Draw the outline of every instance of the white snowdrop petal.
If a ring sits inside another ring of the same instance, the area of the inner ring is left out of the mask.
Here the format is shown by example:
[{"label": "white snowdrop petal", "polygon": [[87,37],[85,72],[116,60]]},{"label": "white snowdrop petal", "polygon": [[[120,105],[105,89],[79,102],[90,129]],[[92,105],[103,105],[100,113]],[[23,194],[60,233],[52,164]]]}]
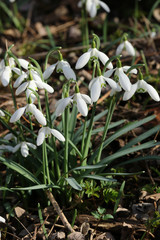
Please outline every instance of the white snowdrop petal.
[{"label": "white snowdrop petal", "polygon": [[69,80],[72,79],[70,80],[75,80],[76,82],[76,76],[73,70],[72,69],[72,68],[65,66],[63,68],[63,72],[66,78]]},{"label": "white snowdrop petal", "polygon": [[43,114],[39,109],[35,108],[34,107],[33,113],[38,122],[42,125],[45,126],[47,122],[46,123],[46,119]]},{"label": "white snowdrop petal", "polygon": [[120,55],[124,47],[124,42],[123,42],[117,47],[116,51],[116,55]]},{"label": "white snowdrop petal", "polygon": [[127,51],[131,56],[135,56],[135,52],[136,53],[134,48],[130,42],[126,40],[125,42],[125,46]]},{"label": "white snowdrop petal", "polygon": [[111,69],[109,70],[104,73],[104,77],[108,78],[112,75],[115,70],[116,69]]},{"label": "white snowdrop petal", "polygon": [[[127,72],[128,70],[131,66],[124,66],[122,67],[124,72]],[[130,71],[128,72],[130,73],[137,74],[137,69],[133,68],[135,69],[133,69]]]},{"label": "white snowdrop petal", "polygon": [[28,85],[28,82],[25,82],[23,83],[17,88],[15,93],[17,94],[15,95],[18,95],[24,91],[25,91]]},{"label": "white snowdrop petal", "polygon": [[76,101],[78,110],[82,115],[83,116],[87,116],[88,112],[88,108],[86,103],[82,98],[80,93],[76,93],[78,94],[75,94],[74,100]]},{"label": "white snowdrop petal", "polygon": [[[103,64],[104,66],[106,63],[109,59],[107,55],[102,52],[98,51],[98,56],[101,61]],[[108,70],[109,69],[113,69],[113,66],[111,62],[107,65]]]},{"label": "white snowdrop petal", "polygon": [[15,113],[11,116],[10,121],[11,123],[15,122],[19,120],[23,114],[26,108],[26,106],[18,109],[17,109]]},{"label": "white snowdrop petal", "polygon": [[3,86],[6,87],[9,83],[11,75],[11,70],[9,66],[6,66],[2,74],[1,75],[1,81]]},{"label": "white snowdrop petal", "polygon": [[0,222],[5,223],[7,221],[2,217],[0,215]]},{"label": "white snowdrop petal", "polygon": [[1,109],[0,111],[0,117],[4,117],[5,115],[5,114]]},{"label": "white snowdrop petal", "polygon": [[158,102],[160,101],[160,98],[157,92],[154,87],[153,87],[149,84],[146,83],[146,88],[148,93],[151,97],[152,99]]},{"label": "white snowdrop petal", "polygon": [[128,91],[125,92],[123,96],[123,100],[126,101],[128,100],[133,96],[137,89],[138,84],[136,83],[131,86],[131,90],[127,92]]},{"label": "white snowdrop petal", "polygon": [[95,102],[99,99],[101,91],[101,85],[99,81],[100,80],[98,80],[94,82],[94,85],[93,83],[90,90],[91,92],[91,98],[93,102]]},{"label": "white snowdrop petal", "polygon": [[25,73],[23,74],[22,74],[18,77],[14,83],[13,87],[15,88],[19,87],[19,86],[23,81],[26,77],[27,79],[27,74]]},{"label": "white snowdrop petal", "polygon": [[58,63],[50,65],[44,72],[43,75],[44,80],[48,79],[50,77],[54,70],[57,64]]},{"label": "white snowdrop petal", "polygon": [[96,16],[97,12],[97,7],[95,3],[93,2],[92,2],[89,13],[92,19],[93,18]]},{"label": "white snowdrop petal", "polygon": [[27,60],[23,59],[21,59],[19,58],[18,60],[20,64],[24,69],[28,70],[28,68],[29,62]]},{"label": "white snowdrop petal", "polygon": [[22,71],[18,68],[17,67],[13,67],[12,70],[13,71],[18,75],[24,74],[24,71]]},{"label": "white snowdrop petal", "polygon": [[131,84],[129,79],[127,75],[124,73],[122,68],[118,68],[117,71],[119,74],[118,75],[120,84],[122,88],[126,91],[130,91],[131,89]]},{"label": "white snowdrop petal", "polygon": [[89,89],[90,90],[95,81],[99,78],[97,77],[95,78],[93,78],[90,82],[88,87]]},{"label": "white snowdrop petal", "polygon": [[91,103],[91,99],[88,95],[84,94],[81,94],[81,96],[83,99],[87,104],[91,104],[92,102]]},{"label": "white snowdrop petal", "polygon": [[110,11],[110,9],[107,4],[101,1],[99,1],[100,6],[107,12],[109,13]]},{"label": "white snowdrop petal", "polygon": [[27,146],[32,147],[30,148],[36,149],[37,148],[36,145],[32,144],[33,143],[26,142]]},{"label": "white snowdrop petal", "polygon": [[56,116],[60,116],[68,105],[72,102],[72,100],[69,96],[68,98],[61,99],[58,103],[57,101],[56,108],[55,112]]},{"label": "white snowdrop petal", "polygon": [[91,54],[91,52],[89,51],[85,53],[80,56],[76,64],[75,69],[80,69],[84,67],[88,62],[90,58]]},{"label": "white snowdrop petal", "polygon": [[27,145],[26,142],[22,142],[21,145],[21,153],[23,157],[27,157],[29,154],[29,150]]},{"label": "white snowdrop petal", "polygon": [[36,71],[32,70],[31,69],[31,73],[32,75],[34,80],[38,82],[38,81],[42,81],[41,77],[40,76]]},{"label": "white snowdrop petal", "polygon": [[48,84],[43,82],[43,88],[50,93],[53,93],[54,91],[54,89]]},{"label": "white snowdrop petal", "polygon": [[13,154],[14,153],[19,150],[20,146],[21,148],[21,143],[17,144],[12,150]]},{"label": "white snowdrop petal", "polygon": [[44,130],[43,128],[39,130],[36,143],[38,147],[39,146],[40,146],[43,142],[45,138],[45,128]]},{"label": "white snowdrop petal", "polygon": [[54,129],[51,129],[51,133],[60,141],[65,141],[65,139],[63,135],[58,131]]},{"label": "white snowdrop petal", "polygon": [[105,81],[109,84],[111,88],[116,89],[117,89],[117,83],[113,80],[110,78],[103,77]]}]

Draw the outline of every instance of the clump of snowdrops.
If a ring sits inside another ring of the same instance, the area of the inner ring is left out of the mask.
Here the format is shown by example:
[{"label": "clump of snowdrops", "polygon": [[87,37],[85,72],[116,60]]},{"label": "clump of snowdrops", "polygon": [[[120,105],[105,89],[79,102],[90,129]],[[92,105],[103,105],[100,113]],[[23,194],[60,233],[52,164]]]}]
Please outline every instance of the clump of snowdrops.
[{"label": "clump of snowdrops", "polygon": [[[61,194],[64,190],[67,195],[71,196],[72,193],[71,189],[82,190],[83,179],[88,178],[104,181],[114,181],[106,168],[114,160],[129,153],[142,149],[154,146],[156,143],[152,141],[133,147],[133,144],[138,143],[138,139],[133,143],[129,144],[113,155],[101,159],[102,150],[108,146],[113,140],[130,130],[154,118],[154,115],[138,122],[134,122],[131,126],[126,125],[106,140],[106,136],[109,128],[120,126],[125,121],[123,120],[111,123],[112,116],[116,105],[120,98],[125,101],[129,99],[137,92],[148,92],[152,99],[158,102],[160,99],[156,90],[144,80],[142,73],[140,69],[144,65],[122,66],[119,54],[109,59],[107,55],[98,49],[100,41],[97,35],[93,34],[92,44],[88,51],[82,54],[77,61],[75,68],[77,70],[86,66],[89,61],[92,65],[92,79],[88,86],[89,96],[80,91],[75,71],[63,57],[59,48],[54,49],[49,52],[46,57],[43,70],[37,61],[31,58],[28,60],[21,59],[14,56],[11,50],[12,46],[7,50],[3,60],[0,63],[0,79],[3,86],[5,87],[9,86],[12,95],[14,110],[13,115],[6,109],[0,109],[0,120],[3,126],[8,129],[8,133],[1,139],[1,151],[0,162],[16,172],[22,181],[23,186],[14,189],[26,190],[58,188]],[[57,101],[55,108],[55,112],[50,112],[48,94],[54,96],[54,90],[49,79],[55,72],[63,74],[66,80],[63,86],[61,99]],[[104,106],[104,111],[96,116],[96,109],[97,103],[101,95],[101,90],[106,87],[110,89],[110,95],[109,106]],[[124,48],[132,55],[136,52],[124,35],[122,39],[122,43],[118,46],[116,53],[121,54]],[[92,135],[100,131],[103,132],[100,144],[96,149],[91,149]],[[106,115],[106,122],[103,128],[93,130],[94,122]],[[17,103],[17,96],[25,93],[26,99],[26,104],[22,106]],[[56,63],[49,65],[48,61],[51,54],[57,56],[58,53],[58,60]],[[39,89],[44,90],[45,106],[42,110]],[[132,74],[137,75],[137,81],[132,84],[131,82]],[[4,190],[9,189],[10,181],[7,186],[0,188]],[[76,118],[79,112],[81,116],[80,121]],[[59,122],[58,126],[54,124],[57,117]],[[112,62],[116,62],[116,67],[113,68]],[[67,193],[66,189],[70,186],[72,187]],[[88,109],[91,109],[88,117]]]}]

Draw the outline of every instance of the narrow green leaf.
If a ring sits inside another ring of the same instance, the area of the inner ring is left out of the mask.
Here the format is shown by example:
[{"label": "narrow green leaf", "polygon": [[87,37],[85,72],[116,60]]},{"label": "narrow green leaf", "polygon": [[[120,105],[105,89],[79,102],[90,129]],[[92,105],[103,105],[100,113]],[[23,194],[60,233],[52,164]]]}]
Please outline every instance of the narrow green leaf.
[{"label": "narrow green leaf", "polygon": [[115,179],[103,177],[99,175],[88,175],[90,174],[81,176],[83,178],[88,178],[102,181],[108,181],[114,182],[118,181]]},{"label": "narrow green leaf", "polygon": [[67,182],[68,182],[70,186],[74,188],[76,190],[81,191],[82,189],[82,187],[80,185],[74,178],[70,177],[69,178],[65,178]]},{"label": "narrow green leaf", "polygon": [[25,168],[19,164],[11,160],[7,159],[4,158],[0,156],[0,162],[1,162],[9,168],[15,171],[27,179],[31,181],[36,184],[40,184],[39,180],[29,171]]},{"label": "narrow green leaf", "polygon": [[115,215],[117,209],[122,196],[124,189],[125,185],[125,181],[124,180],[120,188],[117,199],[115,203],[114,210],[113,214]]},{"label": "narrow green leaf", "polygon": [[27,190],[25,191],[30,190],[38,190],[42,189],[55,188],[61,188],[59,186],[53,185],[49,185],[41,184],[39,185],[32,186],[28,187],[25,187],[11,188],[11,190],[21,190],[19,191],[23,190]]}]

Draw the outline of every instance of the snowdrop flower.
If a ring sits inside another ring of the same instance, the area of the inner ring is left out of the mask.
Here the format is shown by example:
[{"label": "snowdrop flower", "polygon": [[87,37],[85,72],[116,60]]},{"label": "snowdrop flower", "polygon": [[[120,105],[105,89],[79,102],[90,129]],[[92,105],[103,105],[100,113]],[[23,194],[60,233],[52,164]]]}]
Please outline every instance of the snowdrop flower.
[{"label": "snowdrop flower", "polygon": [[11,116],[10,121],[12,123],[18,121],[24,113],[34,115],[37,121],[42,125],[46,125],[46,120],[42,112],[38,109],[37,108],[33,103],[28,103],[26,106],[21,108],[17,109],[15,113]]},{"label": "snowdrop flower", "polygon": [[5,114],[1,109],[0,111],[0,117],[4,117],[5,115]]},{"label": "snowdrop flower", "polygon": [[79,93],[75,93],[73,98],[73,102],[76,103],[78,111],[80,112],[82,116],[87,116],[88,114],[88,109],[87,104],[91,104],[91,99],[88,95],[84,94],[82,94],[78,92]]},{"label": "snowdrop flower", "polygon": [[[120,60],[118,60],[117,65],[117,67],[113,69],[109,70],[104,73],[104,76],[109,78],[114,72],[114,78],[116,78],[116,79],[119,83],[122,88],[126,91],[130,91],[131,89],[131,84],[130,80],[126,74],[123,72],[127,72],[130,67],[131,66],[126,66],[122,67],[121,64]],[[133,69],[129,72],[132,73],[137,74],[137,70],[135,69]]]},{"label": "snowdrop flower", "polygon": [[129,99],[133,96],[136,91],[140,93],[143,93],[148,92],[148,93],[151,97],[154,100],[158,102],[159,100],[160,102],[160,98],[156,90],[149,84],[145,81],[144,82],[143,77],[141,71],[139,74],[139,78],[141,78],[136,82],[138,83],[136,83],[131,86],[131,90],[129,92],[125,92],[123,96],[123,100],[125,101]]},{"label": "snowdrop flower", "polygon": [[[100,60],[103,64],[104,66],[109,59],[107,55],[100,51],[95,47],[95,44],[93,40],[92,48],[89,48],[87,52],[81,55],[78,60],[75,67],[76,69],[80,69],[84,67],[88,62],[91,58],[91,60],[97,59],[101,59]],[[110,69],[114,68],[113,67],[112,63],[110,62],[107,67]]]},{"label": "snowdrop flower", "polygon": [[0,63],[0,81],[1,81],[3,86],[6,87],[9,83],[10,79],[12,75],[12,69],[15,65],[14,59],[13,58],[9,58],[8,63],[8,65],[5,65],[5,61],[3,59]]},{"label": "snowdrop flower", "polygon": [[117,55],[121,54],[123,50],[126,50],[127,51],[129,55],[134,56],[135,56],[136,53],[134,48],[131,43],[127,40],[126,40],[123,42],[117,47],[116,54]]},{"label": "snowdrop flower", "polygon": [[[13,133],[9,133],[5,135],[4,138],[4,139],[9,141],[13,139],[14,139],[16,142],[17,138]],[[19,133],[20,132],[16,132],[18,136]]]},{"label": "snowdrop flower", "polygon": [[41,145],[43,143],[44,139],[50,136],[51,136],[51,134],[56,137],[59,141],[65,141],[65,139],[63,135],[58,131],[54,129],[52,129],[48,127],[43,127],[39,130],[37,140],[37,146]]},{"label": "snowdrop flower", "polygon": [[111,88],[115,91],[119,92],[121,91],[121,87],[113,80],[111,78],[105,77],[102,75],[101,76],[100,68],[99,70],[99,74],[98,74],[99,76],[91,80],[90,84],[89,85],[89,89],[91,92],[91,98],[93,102],[95,102],[99,99],[101,92],[102,87],[106,87],[106,83],[108,83]]},{"label": "snowdrop flower", "polygon": [[[99,7],[100,5],[108,14],[110,11],[110,10],[107,4],[102,1],[98,0],[86,0],[86,9],[88,12],[90,16],[90,17],[94,18],[96,16],[97,12],[97,10]],[[78,3],[78,7],[82,7],[83,3],[84,5],[84,0],[82,0]]]},{"label": "snowdrop flower", "polygon": [[88,95],[79,93],[79,90],[77,85],[76,87],[76,92],[73,96],[69,96],[69,97],[59,100],[56,104],[56,111],[55,109],[56,116],[60,116],[62,114],[66,107],[72,103],[76,103],[78,111],[80,112],[82,116],[87,116],[88,112],[88,109],[87,104],[91,104],[91,99]]},{"label": "snowdrop flower", "polygon": [[58,51],[59,55],[59,59],[61,59],[56,63],[51,65],[44,71],[43,75],[44,79],[48,79],[51,75],[55,69],[56,68],[57,73],[63,73],[65,77],[69,80],[73,80],[76,81],[76,76],[69,63],[68,62],[63,60],[62,54]]},{"label": "snowdrop flower", "polygon": [[21,153],[23,157],[27,157],[29,154],[29,148],[27,147],[30,147],[34,149],[38,148],[34,144],[27,142],[24,141],[20,143],[15,146],[12,151],[14,153],[20,149],[21,149]]},{"label": "snowdrop flower", "polygon": [[[27,90],[27,96],[30,96],[31,92],[34,95],[31,90],[27,89],[29,88],[34,89],[32,90],[37,91],[39,87],[39,89],[44,89],[50,93],[53,93],[54,91],[54,89],[48,84],[42,81],[42,80],[37,72],[33,70],[29,70],[25,73],[23,72],[16,80],[13,86],[15,87],[13,88],[17,88],[16,93],[16,95],[18,95],[24,91]],[[45,77],[44,80],[46,80]],[[25,83],[24,81],[25,79]]]}]

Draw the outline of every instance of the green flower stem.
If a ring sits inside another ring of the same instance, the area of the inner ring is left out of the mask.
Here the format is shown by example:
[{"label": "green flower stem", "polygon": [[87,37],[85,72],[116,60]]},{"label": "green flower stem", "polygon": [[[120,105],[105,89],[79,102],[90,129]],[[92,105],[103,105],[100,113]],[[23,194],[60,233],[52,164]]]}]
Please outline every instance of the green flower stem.
[{"label": "green flower stem", "polygon": [[12,98],[15,110],[17,110],[17,105],[16,100],[13,89],[11,81],[9,84],[12,96]]},{"label": "green flower stem", "polygon": [[83,128],[83,132],[81,146],[81,153],[83,153],[85,140],[86,132],[86,127],[87,117],[85,117],[84,125]]},{"label": "green flower stem", "polygon": [[111,121],[114,110],[116,104],[115,99],[115,97],[113,96],[110,103],[109,109],[107,115],[105,124],[104,128],[103,137],[102,135],[101,145],[100,145],[96,160],[96,163],[100,162],[101,155],[103,148],[103,143],[106,137],[108,130],[110,122]]},{"label": "green flower stem", "polygon": [[87,134],[87,137],[85,142],[85,146],[83,154],[83,161],[82,166],[85,166],[87,163],[87,157],[89,149],[89,147],[91,136],[93,124],[94,118],[95,113],[96,109],[97,102],[96,102],[93,104],[92,113],[89,126]]},{"label": "green flower stem", "polygon": [[[56,171],[57,179],[59,180],[61,176],[60,167],[59,168],[58,154],[56,147],[55,141],[55,137],[53,135],[51,139],[52,140],[52,144],[54,151],[55,163]],[[53,170],[54,172],[54,169]]]},{"label": "green flower stem", "polygon": [[89,35],[88,26],[88,22],[86,8],[86,4],[83,4],[82,11],[81,10],[82,19],[81,24],[82,22],[82,36],[83,46],[87,46],[88,49],[89,43]]},{"label": "green flower stem", "polygon": [[64,120],[65,130],[65,143],[64,158],[64,171],[65,177],[68,177],[68,136],[69,138],[68,134],[69,120],[69,109],[68,106],[65,110],[65,114],[64,118],[65,122]]},{"label": "green flower stem", "polygon": [[46,112],[46,116],[49,121],[49,127],[52,128],[52,123],[51,116],[49,108],[49,102],[48,93],[45,89],[45,100]]},{"label": "green flower stem", "polygon": [[46,141],[44,140],[42,148],[43,154],[43,168],[44,172],[43,170],[44,176],[44,184],[46,184],[46,175],[47,177],[47,184],[49,184],[50,186],[51,183],[49,169],[48,161],[47,150],[46,145]]}]

